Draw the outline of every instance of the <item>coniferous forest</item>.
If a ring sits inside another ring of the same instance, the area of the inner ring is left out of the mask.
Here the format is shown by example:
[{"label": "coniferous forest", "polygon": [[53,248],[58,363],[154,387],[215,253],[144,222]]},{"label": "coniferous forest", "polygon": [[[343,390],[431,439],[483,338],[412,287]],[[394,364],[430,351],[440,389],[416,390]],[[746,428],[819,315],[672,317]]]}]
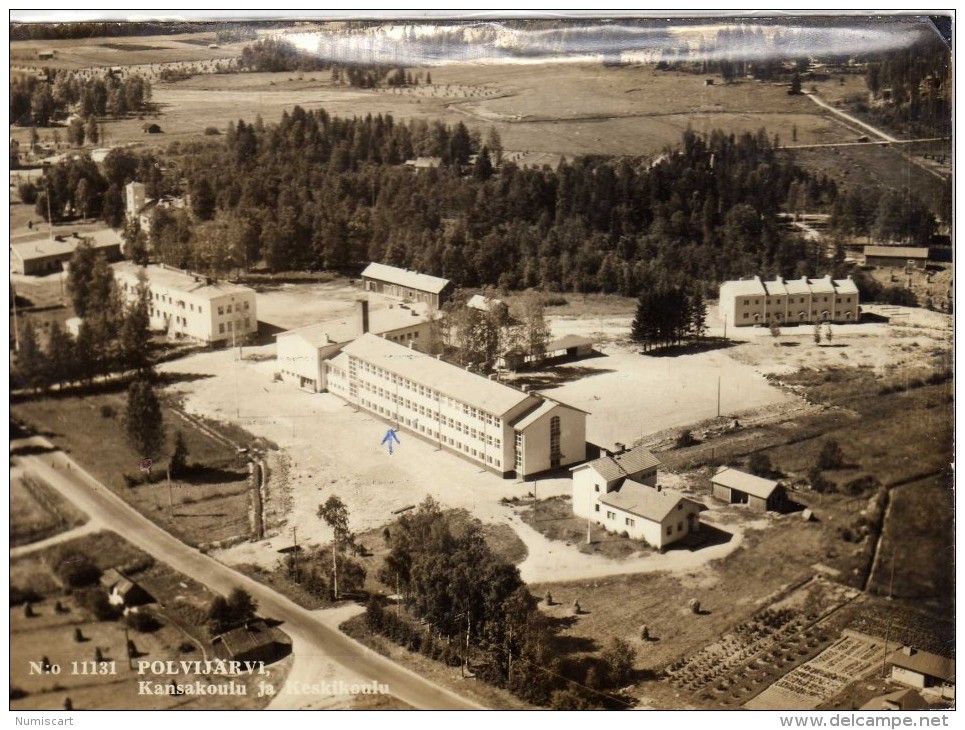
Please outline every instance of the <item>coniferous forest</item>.
[{"label": "coniferous forest", "polygon": [[[876,191],[840,193],[833,181],[804,170],[762,130],[755,134],[684,133],[680,145],[654,161],[630,157],[584,157],[542,169],[520,168],[503,159],[499,134],[471,132],[461,123],[454,126],[418,120],[399,124],[390,116],[341,118],[296,107],[276,124],[238,120],[221,138],[176,145],[146,163],[132,150],[112,150],[101,174],[95,165],[73,160],[50,169],[35,190],[37,212],[45,214],[47,189],[56,197],[55,218],[63,200],[77,202],[82,179],[87,212],[119,225],[123,185],[134,179],[147,183],[147,195],[187,193],[187,208],[159,207],[149,234],[128,230],[162,262],[222,276],[264,265],[271,271],[335,270],[353,273],[372,260],[443,276],[464,287],[492,285],[513,289],[637,294],[646,288],[703,286],[707,294],[723,280],[757,273],[795,277],[825,273],[830,261],[780,226],[779,212],[801,210],[830,212],[842,232],[916,242],[932,233],[934,219],[912,194],[898,210]],[[415,169],[404,162],[415,157],[437,158],[437,166]]]}]

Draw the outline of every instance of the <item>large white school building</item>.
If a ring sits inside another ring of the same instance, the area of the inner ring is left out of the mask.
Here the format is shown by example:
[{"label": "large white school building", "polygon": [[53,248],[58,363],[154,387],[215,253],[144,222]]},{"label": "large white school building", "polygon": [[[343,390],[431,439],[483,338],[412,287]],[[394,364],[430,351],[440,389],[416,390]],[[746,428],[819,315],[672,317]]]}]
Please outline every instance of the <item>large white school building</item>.
[{"label": "large white school building", "polygon": [[585,412],[541,395],[513,388],[368,332],[346,346],[335,358],[326,361],[328,390],[360,409],[384,419],[400,430],[416,435],[504,477],[514,475],[523,478],[583,461],[586,455]]},{"label": "large white school building", "polygon": [[771,281],[763,281],[756,276],[751,279],[724,282],[720,287],[719,308],[721,320],[733,326],[772,325],[831,322],[836,323],[857,322],[859,313],[859,292],[852,279],[834,280],[829,276],[818,279],[803,278],[795,280],[775,279]]},{"label": "large white school building", "polygon": [[136,299],[140,271],[146,278],[150,293],[149,315],[151,330],[166,332],[170,336],[187,338],[207,343],[236,343],[243,337],[257,332],[256,292],[250,288],[189,273],[162,265],[139,266],[130,262],[121,262],[113,266],[116,281],[122,295],[130,301]]}]

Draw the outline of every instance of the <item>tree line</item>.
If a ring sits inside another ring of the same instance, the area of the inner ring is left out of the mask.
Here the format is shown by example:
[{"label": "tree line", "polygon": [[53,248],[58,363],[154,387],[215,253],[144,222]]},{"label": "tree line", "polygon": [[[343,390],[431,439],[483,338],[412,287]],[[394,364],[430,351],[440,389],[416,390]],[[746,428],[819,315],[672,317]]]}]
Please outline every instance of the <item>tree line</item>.
[{"label": "tree line", "polygon": [[[240,71],[265,72],[299,72],[330,71],[332,80],[338,83],[345,83],[357,88],[375,88],[384,85],[392,87],[416,85],[421,78],[421,73],[414,75],[402,67],[385,64],[370,64],[335,62],[323,56],[303,51],[284,38],[267,37],[245,46],[235,68]],[[431,84],[431,76],[427,82]]]},{"label": "tree line", "polygon": [[700,289],[696,288],[690,292],[678,287],[672,288],[649,288],[641,292],[631,330],[633,340],[642,344],[645,351],[658,347],[677,345],[690,338],[700,338],[706,330],[706,309]]}]

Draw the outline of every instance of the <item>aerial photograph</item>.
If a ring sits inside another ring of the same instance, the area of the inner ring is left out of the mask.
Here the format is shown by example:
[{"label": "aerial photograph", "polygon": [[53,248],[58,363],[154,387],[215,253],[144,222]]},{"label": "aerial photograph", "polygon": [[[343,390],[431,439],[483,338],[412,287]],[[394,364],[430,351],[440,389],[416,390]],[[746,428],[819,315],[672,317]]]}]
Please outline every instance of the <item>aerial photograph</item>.
[{"label": "aerial photograph", "polygon": [[953,14],[691,15],[345,15],[113,20],[68,10],[9,15],[9,712],[20,718],[98,710],[630,710],[866,713],[887,710],[954,714],[956,625],[954,449]]}]

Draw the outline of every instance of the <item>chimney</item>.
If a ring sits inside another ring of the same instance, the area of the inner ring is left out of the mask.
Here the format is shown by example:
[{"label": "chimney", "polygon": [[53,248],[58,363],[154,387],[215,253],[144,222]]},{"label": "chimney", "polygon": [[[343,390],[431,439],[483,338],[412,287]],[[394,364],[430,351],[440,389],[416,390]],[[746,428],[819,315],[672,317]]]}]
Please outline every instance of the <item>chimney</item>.
[{"label": "chimney", "polygon": [[529,385],[525,384],[521,386],[521,390],[525,393],[528,393],[529,389]]},{"label": "chimney", "polygon": [[901,651],[906,656],[912,656],[917,652],[914,648],[910,646],[904,646]]},{"label": "chimney", "polygon": [[437,360],[442,360],[442,354],[437,354],[436,357]]},{"label": "chimney", "polygon": [[657,492],[660,493],[662,489],[661,485],[657,484],[656,487],[655,486]]},{"label": "chimney", "polygon": [[616,442],[615,445],[615,454],[620,454],[624,453],[627,449],[624,443]]},{"label": "chimney", "polygon": [[496,380],[497,376],[494,372],[492,375],[491,373],[488,377],[489,380]]},{"label": "chimney", "polygon": [[365,334],[369,332],[369,321],[368,300],[360,299],[355,303],[359,318],[359,325],[361,334]]}]

